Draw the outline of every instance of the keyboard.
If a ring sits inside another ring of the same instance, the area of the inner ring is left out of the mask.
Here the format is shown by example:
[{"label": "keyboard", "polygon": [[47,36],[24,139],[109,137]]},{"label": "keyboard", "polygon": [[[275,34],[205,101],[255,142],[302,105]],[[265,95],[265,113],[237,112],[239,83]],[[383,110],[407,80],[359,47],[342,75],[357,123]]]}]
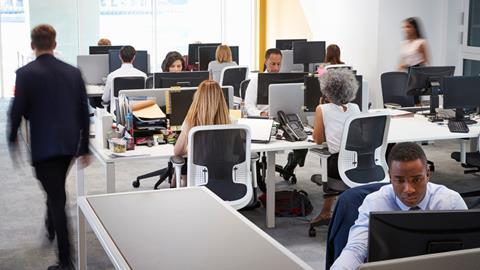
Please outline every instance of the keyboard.
[{"label": "keyboard", "polygon": [[467,125],[464,121],[454,121],[450,120],[448,123],[448,127],[450,131],[450,132],[459,133],[468,133],[469,131],[469,129]]}]

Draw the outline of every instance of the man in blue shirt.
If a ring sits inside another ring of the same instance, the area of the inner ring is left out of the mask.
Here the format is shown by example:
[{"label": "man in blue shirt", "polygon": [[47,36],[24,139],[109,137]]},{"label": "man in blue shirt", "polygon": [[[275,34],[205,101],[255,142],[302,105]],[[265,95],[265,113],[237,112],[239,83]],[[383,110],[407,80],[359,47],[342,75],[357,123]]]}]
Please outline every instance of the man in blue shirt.
[{"label": "man in blue shirt", "polygon": [[371,211],[397,211],[420,210],[444,210],[467,209],[466,204],[458,193],[449,189],[442,185],[433,184],[429,182],[430,173],[427,167],[427,159],[421,147],[414,143],[399,143],[392,149],[388,159],[389,173],[391,184],[384,186],[379,190],[367,196],[358,210],[359,214],[358,218],[350,230],[347,244],[333,265],[331,269],[357,269],[365,260],[367,256],[368,246],[368,237],[369,215]]}]

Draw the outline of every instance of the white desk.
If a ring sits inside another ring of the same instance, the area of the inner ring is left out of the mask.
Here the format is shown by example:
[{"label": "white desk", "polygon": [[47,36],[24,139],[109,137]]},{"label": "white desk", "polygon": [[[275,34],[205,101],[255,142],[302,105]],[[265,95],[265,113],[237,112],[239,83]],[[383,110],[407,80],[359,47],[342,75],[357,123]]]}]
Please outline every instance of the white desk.
[{"label": "white desk", "polygon": [[454,133],[450,132],[446,124],[442,125],[430,122],[427,118],[421,115],[414,115],[414,117],[393,117],[391,119],[387,141],[391,143],[409,142],[422,141],[445,140],[450,139],[475,138],[479,136],[480,132],[480,125],[477,124],[469,126],[470,132],[468,133]]},{"label": "white desk", "polygon": [[87,96],[91,97],[96,96],[101,96],[103,95],[105,86],[101,85],[86,85]]},{"label": "white desk", "polygon": [[[116,269],[280,269],[313,269],[304,262],[224,202],[209,190],[203,187],[111,194],[83,197],[77,199],[79,211],[79,227],[87,220]],[[85,230],[79,238],[79,269],[86,269]]]},{"label": "white desk", "polygon": [[[90,149],[97,159],[105,166],[106,192],[111,193],[115,192],[115,164],[119,162],[126,162],[134,160],[163,159],[169,159],[173,154],[173,145],[169,144],[151,147],[143,146],[136,146],[135,151],[126,151],[135,156],[125,157],[111,157],[109,149],[100,148],[96,140],[91,138],[90,143]],[[267,198],[266,221],[267,227],[272,228],[275,226],[275,176],[275,161],[276,153],[280,151],[299,149],[307,149],[320,147],[317,144],[305,141],[297,142],[290,142],[282,140],[275,140],[267,144],[253,143],[251,146],[251,152],[266,152],[267,156],[267,173],[266,178]],[[78,196],[84,196],[86,190],[83,170],[77,166],[77,174]]]}]

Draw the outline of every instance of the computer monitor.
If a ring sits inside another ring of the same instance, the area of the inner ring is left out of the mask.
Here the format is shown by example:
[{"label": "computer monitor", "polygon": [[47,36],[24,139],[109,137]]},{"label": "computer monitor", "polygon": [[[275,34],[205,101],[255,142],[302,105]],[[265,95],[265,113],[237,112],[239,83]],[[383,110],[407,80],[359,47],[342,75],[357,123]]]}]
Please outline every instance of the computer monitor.
[{"label": "computer monitor", "polygon": [[[306,76],[304,82],[305,91],[304,96],[304,110],[307,112],[314,112],[319,104],[319,101],[322,95],[320,88],[319,78],[315,76]],[[355,75],[358,84],[358,88],[357,93],[355,99],[350,102],[357,104],[362,112],[369,109],[363,107],[367,106],[363,103],[363,79],[362,75]]]},{"label": "computer monitor", "polygon": [[199,62],[198,53],[198,48],[201,47],[216,47],[222,44],[220,43],[192,43],[194,44],[189,44],[188,53],[188,65],[195,65]]},{"label": "computer monitor", "polygon": [[[216,50],[218,46],[207,46],[203,47],[203,46],[198,48],[199,52],[198,51],[199,59],[199,70],[203,71],[208,70],[208,64],[216,59],[215,54],[216,56]],[[232,54],[232,61],[236,62],[238,65],[239,61],[239,47],[237,46],[229,46],[231,50]]]},{"label": "computer monitor", "polygon": [[293,50],[293,43],[296,42],[305,42],[308,40],[306,39],[277,39],[276,42],[276,48],[282,50]]},{"label": "computer monitor", "polygon": [[81,71],[86,84],[91,85],[102,85],[106,83],[104,81],[109,73],[109,56],[105,54],[100,54],[96,55],[77,55],[77,66]]},{"label": "computer monitor", "polygon": [[444,81],[443,90],[444,95],[443,98],[443,107],[447,109],[455,109],[456,113],[455,120],[460,121],[464,121],[464,109],[472,109],[480,107],[480,76],[458,76],[454,77],[445,77],[443,83]]},{"label": "computer monitor", "polygon": [[304,77],[308,73],[300,72],[295,73],[258,73],[257,104],[268,104],[268,100],[269,86],[271,84],[296,83],[303,83]]},{"label": "computer monitor", "polygon": [[[149,59],[147,51],[143,51],[141,50],[136,52],[134,60],[133,65],[135,68],[140,70],[147,74],[149,73]],[[110,50],[109,53],[109,72],[112,72],[121,67],[122,63],[119,56],[120,52],[120,50]]]},{"label": "computer monitor", "polygon": [[303,68],[303,64],[294,64],[293,61],[293,50],[283,50],[281,51],[282,55],[280,71],[281,72],[303,72],[304,66]]},{"label": "computer monitor", "polygon": [[429,211],[408,211],[374,212],[370,213],[369,225],[368,258],[368,262],[393,259],[435,253],[457,250],[476,248],[480,247],[480,210],[474,210]]},{"label": "computer monitor", "polygon": [[154,73],[154,88],[169,88],[173,86],[186,87],[195,87],[205,80],[209,79],[209,71],[195,71],[191,72],[187,71],[188,72],[170,72]]},{"label": "computer monitor", "polygon": [[[170,100],[170,126],[181,126],[183,123],[187,114],[191,104],[193,101],[193,97],[197,89],[193,90],[185,90],[171,91],[169,92]],[[233,89],[230,85],[226,87],[222,87],[223,94],[228,108],[230,108],[232,103]]]},{"label": "computer monitor", "polygon": [[90,55],[97,54],[108,54],[109,52],[109,50],[119,50],[124,46],[122,45],[117,45],[113,46],[90,46],[89,49],[89,53]]},{"label": "computer monitor", "polygon": [[304,111],[307,112],[315,112],[317,106],[319,105],[320,99],[322,95],[320,88],[320,84],[319,79],[317,76],[305,76],[304,79]]},{"label": "computer monitor", "polygon": [[304,64],[304,71],[307,72],[309,71],[309,64],[316,63],[320,63],[324,62],[325,58],[325,41],[312,41],[308,42],[293,42],[293,63],[300,64]]},{"label": "computer monitor", "polygon": [[413,95],[429,95],[433,94],[435,95],[442,94],[441,90],[443,82],[443,78],[449,76],[453,76],[455,70],[455,66],[431,66],[427,67],[413,67],[409,68],[408,76],[407,85],[408,94]]}]

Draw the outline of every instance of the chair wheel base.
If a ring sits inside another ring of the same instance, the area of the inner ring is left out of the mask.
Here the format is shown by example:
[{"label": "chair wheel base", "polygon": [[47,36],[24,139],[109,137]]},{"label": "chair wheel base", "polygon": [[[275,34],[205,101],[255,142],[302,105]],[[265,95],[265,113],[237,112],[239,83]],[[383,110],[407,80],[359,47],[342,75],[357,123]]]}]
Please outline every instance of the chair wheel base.
[{"label": "chair wheel base", "polygon": [[315,237],[316,235],[316,231],[314,227],[312,226],[310,226],[308,233],[309,237]]},{"label": "chair wheel base", "polygon": [[138,188],[140,186],[140,182],[137,180],[136,180],[132,182],[132,186],[135,188]]}]

